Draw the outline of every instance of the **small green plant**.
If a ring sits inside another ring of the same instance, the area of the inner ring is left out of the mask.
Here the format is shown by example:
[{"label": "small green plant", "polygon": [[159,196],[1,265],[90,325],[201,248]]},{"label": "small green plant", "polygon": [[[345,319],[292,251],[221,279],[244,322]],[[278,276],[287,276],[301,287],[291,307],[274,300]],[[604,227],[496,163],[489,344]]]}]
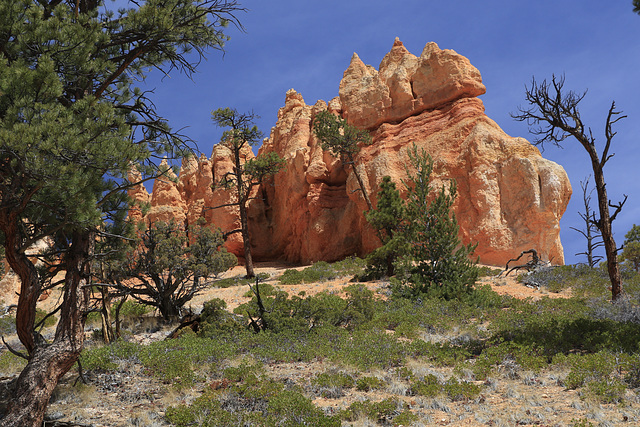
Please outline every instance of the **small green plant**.
[{"label": "small green plant", "polygon": [[393,418],[393,426],[409,426],[414,424],[418,422],[420,418],[417,414],[412,413],[407,407],[401,413]]},{"label": "small green plant", "polygon": [[27,361],[23,358],[17,356],[7,350],[0,352],[0,373],[7,375],[11,375],[15,373],[19,373],[26,365]]},{"label": "small green plant", "polygon": [[338,418],[327,416],[296,388],[286,389],[283,384],[261,374],[262,368],[258,365],[243,365],[236,368],[225,368],[223,380],[212,383],[210,388],[190,405],[180,405],[168,408],[166,412],[167,419],[173,424],[180,427],[196,425],[208,427],[234,425],[295,426],[302,425],[310,425],[322,427],[337,427],[341,425]]},{"label": "small green plant", "polygon": [[259,273],[253,278],[248,278],[245,276],[240,275],[228,278],[215,280],[212,285],[218,288],[226,288],[236,286],[242,286],[254,284],[256,280],[263,281],[270,279],[270,275],[267,273]]},{"label": "small green plant", "polygon": [[87,371],[98,370],[111,371],[117,369],[119,362],[128,359],[137,358],[141,347],[139,344],[132,343],[120,340],[108,345],[97,347],[90,349],[85,349],[81,354],[80,359],[83,369]]},{"label": "small green plant", "polygon": [[315,263],[311,266],[301,270],[290,269],[286,270],[280,278],[280,283],[283,285],[292,285],[304,283],[311,283],[332,280],[339,276],[329,263],[322,261],[320,261]]},{"label": "small green plant", "polygon": [[48,316],[49,313],[44,310],[37,308],[36,309],[36,313],[35,324],[38,325],[41,321],[43,327],[50,327],[56,324],[57,322],[57,316],[53,315]]},{"label": "small green plant", "polygon": [[442,393],[443,393],[443,388],[436,376],[432,374],[428,374],[421,380],[415,381],[411,384],[410,391],[411,395],[418,395],[428,397],[434,397]]},{"label": "small green plant", "polygon": [[339,413],[340,418],[346,421],[356,421],[362,418],[367,418],[374,421],[383,422],[391,420],[399,405],[402,406],[397,400],[390,398],[377,402],[373,402],[368,400],[361,402],[353,402],[350,406]]},{"label": "small green plant", "polygon": [[[150,305],[141,304],[133,300],[126,300],[122,305],[119,312],[121,318],[132,317],[130,318],[140,317],[154,310]],[[113,304],[111,308],[111,314],[114,318],[116,314],[116,309],[117,304]]]},{"label": "small green plant", "polygon": [[354,379],[349,375],[343,372],[332,373],[330,372],[325,372],[318,375],[311,380],[311,384],[321,387],[331,387],[350,388],[354,387],[355,383]]},{"label": "small green plant", "polygon": [[361,391],[368,392],[372,390],[376,390],[384,388],[385,382],[376,377],[368,376],[364,376],[366,377],[361,377],[356,380],[356,390]]},{"label": "small green plant", "polygon": [[336,398],[343,395],[343,390],[355,387],[355,381],[351,376],[343,372],[325,372],[318,375],[310,381],[313,387],[315,392],[316,393],[326,398]]},{"label": "small green plant", "polygon": [[627,372],[629,368],[637,363],[637,358],[632,358],[622,354],[612,353],[608,351],[604,351],[596,353],[582,355],[572,354],[562,357],[557,357],[553,360],[556,364],[567,365],[572,369],[564,381],[564,385],[570,389],[585,387],[586,394],[594,397],[604,403],[617,403],[623,400],[626,389],[626,385],[621,377],[623,372]]},{"label": "small green plant", "polygon": [[282,275],[279,280],[281,285],[294,285],[304,283],[322,282],[346,276],[356,276],[361,273],[364,266],[364,260],[354,257],[348,257],[343,260],[332,264],[322,261],[317,262],[312,265],[301,270],[291,269],[287,269]]},{"label": "small green plant", "polygon": [[245,323],[236,316],[226,310],[226,302],[218,297],[204,303],[202,311],[200,315],[200,329],[198,333],[200,337],[215,337],[224,334],[230,334],[235,332],[239,332],[244,329]]},{"label": "small green plant", "polygon": [[464,400],[466,401],[474,399],[479,395],[481,390],[479,386],[475,384],[470,382],[460,381],[454,377],[450,377],[443,385],[443,390],[448,396],[451,400],[456,401]]},{"label": "small green plant", "polygon": [[585,418],[577,419],[575,419],[575,418],[571,420],[571,427],[595,427],[595,425],[586,419]]},{"label": "small green plant", "polygon": [[502,269],[494,268],[487,266],[478,266],[478,277],[491,277],[495,276],[499,274],[503,271]]}]

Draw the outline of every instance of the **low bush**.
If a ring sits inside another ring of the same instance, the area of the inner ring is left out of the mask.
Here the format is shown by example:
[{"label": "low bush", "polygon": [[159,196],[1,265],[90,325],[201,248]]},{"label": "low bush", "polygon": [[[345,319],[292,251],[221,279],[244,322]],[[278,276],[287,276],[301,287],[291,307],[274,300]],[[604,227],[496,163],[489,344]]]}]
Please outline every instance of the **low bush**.
[{"label": "low bush", "polygon": [[563,382],[568,389],[585,388],[585,395],[594,397],[603,403],[617,403],[622,401],[627,387],[625,380],[633,383],[634,379],[628,375],[625,377],[625,373],[632,372],[633,368],[638,366],[640,359],[638,355],[631,356],[609,351],[602,351],[592,354],[581,354],[559,355],[553,360],[556,365],[569,367],[570,371]]},{"label": "low bush", "polygon": [[[133,300],[126,300],[122,305],[120,309],[120,318],[131,317],[139,317],[144,315],[154,310],[155,309],[151,306],[139,303]],[[116,310],[116,303],[111,308],[111,315],[115,318]]]},{"label": "low bush", "polygon": [[331,264],[324,261],[320,261],[302,270],[289,269],[285,271],[279,280],[281,285],[292,285],[306,283],[322,282],[346,276],[355,276],[361,273],[364,267],[364,260],[354,257],[348,257],[341,261]]},{"label": "low bush", "polygon": [[226,369],[224,374],[227,381],[218,382],[190,405],[180,405],[168,408],[166,412],[167,419],[173,424],[180,427],[194,425],[207,426],[247,425],[286,426],[312,425],[322,427],[340,427],[340,420],[336,417],[327,416],[296,388],[286,388],[283,384],[258,373],[259,369],[244,365],[238,368]]},{"label": "low bush", "polygon": [[260,281],[264,281],[270,279],[270,275],[266,273],[259,273],[253,278],[249,278],[240,275],[228,278],[218,279],[213,282],[212,286],[219,288],[227,288],[235,286],[242,286],[254,284],[256,280]]},{"label": "low bush", "polygon": [[356,379],[356,390],[361,391],[367,392],[372,390],[376,390],[384,388],[385,382],[376,377],[366,376]]},{"label": "low bush", "polygon": [[411,381],[410,394],[428,397],[435,397],[441,395],[447,395],[452,401],[469,400],[475,399],[480,394],[481,390],[479,386],[473,383],[461,381],[454,377],[450,377],[446,382],[440,382],[436,376],[432,374],[428,374],[423,379],[419,380],[414,379]]},{"label": "low bush", "polygon": [[353,402],[350,406],[339,413],[339,417],[344,420],[353,422],[363,418],[367,418],[379,423],[387,424],[392,420],[398,409],[398,407],[402,408],[404,405],[395,399],[389,398],[378,402],[373,402],[368,400],[360,402]]},{"label": "low bush", "polygon": [[38,325],[41,321],[43,327],[50,327],[56,324],[57,322],[57,317],[54,315],[50,315],[47,311],[37,308],[36,309],[35,324]]}]

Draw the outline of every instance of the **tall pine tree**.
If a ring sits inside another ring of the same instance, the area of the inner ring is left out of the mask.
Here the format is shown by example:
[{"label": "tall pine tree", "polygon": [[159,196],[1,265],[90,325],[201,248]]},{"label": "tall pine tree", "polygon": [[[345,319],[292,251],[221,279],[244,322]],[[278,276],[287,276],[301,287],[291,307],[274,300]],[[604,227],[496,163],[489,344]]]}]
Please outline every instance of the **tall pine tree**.
[{"label": "tall pine tree", "polygon": [[[58,381],[76,362],[83,347],[85,319],[94,262],[97,255],[94,251],[95,240],[103,231],[102,224],[127,208],[126,189],[135,183],[127,182],[127,171],[135,164],[144,174],[155,174],[151,160],[155,156],[182,154],[184,142],[155,111],[153,103],[133,85],[152,69],[193,73],[207,48],[222,49],[227,38],[223,30],[240,8],[234,0],[163,0],[131,1],[120,11],[109,10],[111,2],[80,0],[0,0],[0,231],[3,235],[7,261],[21,280],[16,322],[18,336],[25,349],[28,362],[18,379],[12,400],[0,424],[4,426],[40,426],[51,394]],[[49,259],[57,259],[57,269],[65,272],[57,329],[52,339],[46,339],[35,330],[35,308],[46,281],[24,250],[42,238],[52,242]]]}]

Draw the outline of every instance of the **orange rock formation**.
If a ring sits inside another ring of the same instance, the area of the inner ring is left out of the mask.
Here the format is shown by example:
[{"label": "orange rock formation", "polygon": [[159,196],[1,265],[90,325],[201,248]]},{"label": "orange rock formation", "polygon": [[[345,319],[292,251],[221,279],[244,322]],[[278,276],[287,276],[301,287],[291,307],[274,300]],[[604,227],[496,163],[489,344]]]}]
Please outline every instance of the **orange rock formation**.
[{"label": "orange rock formation", "polygon": [[[363,217],[366,206],[352,170],[322,149],[311,129],[314,116],[324,109],[340,114],[352,124],[370,130],[373,143],[363,148],[355,162],[373,202],[383,176],[390,175],[401,190],[408,162],[406,148],[413,143],[429,152],[434,160],[433,185],[438,188],[452,178],[458,183],[458,196],[454,209],[461,228],[461,238],[466,243],[479,243],[476,252],[482,263],[502,265],[525,249],[536,248],[542,257],[558,264],[565,262],[559,235],[559,221],[567,206],[572,190],[565,171],[561,166],[542,157],[538,149],[524,139],[507,136],[484,112],[482,101],[476,97],[486,92],[479,71],[464,57],[451,50],[442,50],[434,43],[427,43],[420,57],[412,56],[397,38],[392,49],[383,59],[378,70],[364,64],[355,53],[340,83],[339,96],[327,103],[319,101],[313,106],[306,105],[301,95],[293,90],[287,92],[284,106],[279,110],[276,124],[260,151],[277,153],[287,160],[287,167],[260,188],[249,209],[254,257],[259,260],[285,260],[291,262],[331,261],[350,255],[364,255],[380,244]],[[162,219],[169,215],[190,223],[203,216],[209,225],[228,230],[238,227],[237,209],[230,207],[211,209],[234,200],[230,191],[211,187],[233,165],[225,147],[215,146],[211,160],[205,158],[184,160],[177,184],[167,179],[155,183],[147,220]],[[242,240],[237,235],[227,246],[239,256],[242,252]],[[144,199],[145,195],[137,189],[134,198]]]}]

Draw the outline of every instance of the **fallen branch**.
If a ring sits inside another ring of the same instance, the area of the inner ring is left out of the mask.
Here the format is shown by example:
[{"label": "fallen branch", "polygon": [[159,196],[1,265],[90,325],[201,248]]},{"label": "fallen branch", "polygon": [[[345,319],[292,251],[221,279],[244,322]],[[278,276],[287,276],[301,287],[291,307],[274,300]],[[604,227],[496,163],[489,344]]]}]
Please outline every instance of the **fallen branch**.
[{"label": "fallen branch", "polygon": [[[526,269],[527,271],[531,271],[538,267],[542,265],[542,263],[535,249],[530,249],[522,252],[518,257],[514,259],[510,259],[507,263],[505,269],[497,276],[500,277],[505,272],[505,277],[509,275],[512,271],[522,269]],[[513,261],[518,261],[524,254],[531,254],[531,259],[526,263],[521,265],[517,265],[509,269],[509,264]]]}]

